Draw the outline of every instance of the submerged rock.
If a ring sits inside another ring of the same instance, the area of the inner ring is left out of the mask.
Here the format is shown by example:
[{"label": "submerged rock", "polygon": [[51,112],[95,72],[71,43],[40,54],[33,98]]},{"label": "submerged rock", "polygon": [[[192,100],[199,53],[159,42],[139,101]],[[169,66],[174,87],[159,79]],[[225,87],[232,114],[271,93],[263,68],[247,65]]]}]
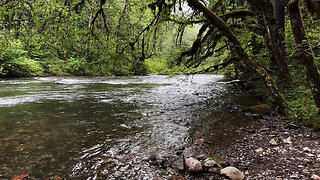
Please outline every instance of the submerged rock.
[{"label": "submerged rock", "polygon": [[186,169],[188,172],[197,173],[201,172],[203,170],[201,162],[196,159],[192,157],[190,157],[186,159],[185,162]]},{"label": "submerged rock", "polygon": [[242,172],[238,169],[234,167],[230,166],[225,168],[224,167],[221,171],[221,175],[222,174],[226,176],[232,180],[242,180],[244,179],[244,175],[243,172]]}]

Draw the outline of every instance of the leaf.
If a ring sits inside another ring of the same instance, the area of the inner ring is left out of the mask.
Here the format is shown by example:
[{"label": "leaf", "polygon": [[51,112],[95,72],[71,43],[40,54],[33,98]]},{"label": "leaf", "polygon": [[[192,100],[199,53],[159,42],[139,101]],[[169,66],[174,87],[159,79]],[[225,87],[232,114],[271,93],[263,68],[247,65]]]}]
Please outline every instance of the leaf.
[{"label": "leaf", "polygon": [[29,176],[29,174],[28,173],[24,173],[22,174],[14,177],[10,180],[23,180]]}]

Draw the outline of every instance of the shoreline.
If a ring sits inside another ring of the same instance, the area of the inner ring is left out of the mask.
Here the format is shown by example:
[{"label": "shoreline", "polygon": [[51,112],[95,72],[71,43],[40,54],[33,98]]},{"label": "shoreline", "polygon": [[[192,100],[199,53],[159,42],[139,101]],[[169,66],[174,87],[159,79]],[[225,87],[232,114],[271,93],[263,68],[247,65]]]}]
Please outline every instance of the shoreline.
[{"label": "shoreline", "polygon": [[310,179],[315,174],[319,176],[320,170],[320,133],[310,128],[305,127],[300,124],[289,122],[285,122],[282,117],[271,116],[263,119],[256,119],[260,126],[258,129],[254,130],[247,129],[241,138],[230,147],[225,149],[217,154],[222,158],[227,160],[232,165],[236,166],[245,173],[247,179]]}]

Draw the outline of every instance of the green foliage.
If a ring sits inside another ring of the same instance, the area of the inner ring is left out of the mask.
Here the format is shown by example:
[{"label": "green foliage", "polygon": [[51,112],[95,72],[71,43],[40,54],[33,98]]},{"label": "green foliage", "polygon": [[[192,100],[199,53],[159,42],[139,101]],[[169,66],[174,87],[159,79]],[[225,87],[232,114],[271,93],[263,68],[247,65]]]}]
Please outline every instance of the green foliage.
[{"label": "green foliage", "polygon": [[[15,41],[19,42],[19,48],[8,46],[1,46],[12,49],[2,49],[2,56],[15,56],[12,58],[3,57],[7,60],[2,60],[0,66],[3,76],[22,76],[26,75],[30,76],[43,74],[48,75],[110,75],[112,74],[119,75],[145,74],[147,70],[141,58],[143,53],[147,56],[156,50],[156,46],[152,47],[152,43],[156,44],[154,31],[159,30],[160,27],[153,26],[142,34],[139,33],[153,20],[154,14],[148,6],[150,2],[147,0],[140,1],[132,0],[112,2],[104,1],[103,6],[103,12],[101,13],[99,8],[101,0],[86,1],[75,9],[79,1],[46,1],[41,0],[32,2],[22,1],[19,3],[9,2],[4,2],[0,8],[0,33],[5,37],[11,39],[7,43],[11,43]],[[35,66],[35,63],[39,63],[43,67],[43,72],[39,73],[40,68]],[[18,61],[12,61],[17,57],[26,57]],[[142,51],[142,42],[147,47]],[[30,64],[25,63],[29,57]],[[135,45],[128,45],[134,41]]]},{"label": "green foliage", "polygon": [[292,87],[285,90],[284,93],[288,106],[288,117],[292,120],[301,122],[306,125],[316,128],[320,129],[320,122],[317,113],[317,108],[314,102],[311,91],[306,80],[306,78],[303,72],[304,72],[303,67],[299,64],[297,60],[296,60],[292,62],[290,68],[291,72],[294,82]]},{"label": "green foliage", "polygon": [[32,76],[36,76],[41,74],[43,69],[42,68],[41,64],[37,61],[33,59],[30,58],[27,51],[23,49],[20,41],[14,41],[4,40],[0,43],[2,44],[2,48],[0,48],[0,76],[7,77],[17,77]]},{"label": "green foliage", "polygon": [[310,89],[304,86],[294,86],[296,87],[287,90],[286,95],[288,99],[289,115],[293,118],[305,119],[309,119],[316,116],[316,107],[313,101],[312,95]]},{"label": "green foliage", "polygon": [[145,60],[145,64],[147,69],[148,69],[148,74],[168,74],[168,65],[166,59],[164,59],[160,57],[156,57],[152,58]]},{"label": "green foliage", "polygon": [[318,115],[316,114],[317,110],[317,108],[314,103],[310,89],[304,86],[294,86],[296,87],[287,90],[286,95],[288,102],[288,114],[290,119],[299,121],[306,125],[312,126],[316,128],[320,129],[320,123],[318,119]]},{"label": "green foliage", "polygon": [[67,59],[65,67],[66,71],[68,74],[81,75],[86,75],[88,74],[87,71],[88,64],[87,63],[84,59],[68,58],[70,59]]}]

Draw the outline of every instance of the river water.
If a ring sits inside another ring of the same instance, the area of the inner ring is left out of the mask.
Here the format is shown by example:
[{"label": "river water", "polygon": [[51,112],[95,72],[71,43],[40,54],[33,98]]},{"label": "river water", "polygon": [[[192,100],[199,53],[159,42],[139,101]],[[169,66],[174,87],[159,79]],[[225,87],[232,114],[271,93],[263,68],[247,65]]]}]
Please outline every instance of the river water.
[{"label": "river water", "polygon": [[[165,76],[151,75],[149,76],[121,77],[41,77],[25,79],[0,80],[0,179],[9,179],[24,172],[29,173],[35,178],[61,177],[69,179],[98,179],[102,178],[115,179],[151,179],[159,175],[156,169],[143,160],[144,156],[153,151],[167,153],[175,149],[188,145],[198,138],[211,137],[206,139],[213,149],[230,144],[237,136],[234,130],[252,124],[250,119],[240,114],[230,112],[228,108],[240,96],[225,84],[220,82],[224,77],[220,75],[200,75],[167,77]],[[111,161],[116,162],[117,166],[110,166]]]}]

